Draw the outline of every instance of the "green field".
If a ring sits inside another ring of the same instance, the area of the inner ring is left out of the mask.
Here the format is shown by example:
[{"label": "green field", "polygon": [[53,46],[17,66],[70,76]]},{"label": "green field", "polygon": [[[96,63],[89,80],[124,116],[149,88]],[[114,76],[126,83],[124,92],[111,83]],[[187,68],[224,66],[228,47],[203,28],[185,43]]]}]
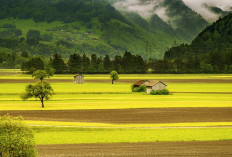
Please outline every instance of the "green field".
[{"label": "green field", "polygon": [[[86,83],[82,85],[77,85],[73,84],[72,79],[73,75],[55,75],[52,79],[57,83],[51,83],[54,90],[55,94],[49,101],[45,101],[45,108],[42,109],[39,100],[33,99],[26,101],[22,101],[19,95],[24,91],[25,87],[28,83],[4,83],[5,80],[32,80],[30,75],[21,73],[20,71],[9,70],[3,69],[0,73],[0,95],[0,111],[10,110],[67,110],[118,109],[173,108],[179,107],[186,108],[193,108],[200,107],[209,108],[232,107],[232,83],[207,83],[207,81],[196,83],[187,82],[173,83],[166,83],[171,94],[166,96],[159,96],[149,95],[145,93],[132,93],[130,88],[132,83],[141,79],[147,79],[151,80],[155,79],[162,80],[162,79],[173,80],[232,80],[232,75],[211,75],[154,75],[150,74],[142,75],[120,75],[120,79],[130,83],[116,82],[113,86],[108,75],[85,75]],[[147,142],[178,141],[203,141],[232,140],[232,122],[210,122],[188,123],[144,124],[137,123],[133,124],[94,123],[74,122],[47,121],[26,121],[26,123],[32,125],[35,131],[36,144],[64,144],[87,143],[94,143]],[[66,82],[61,82],[61,80],[66,80]]]},{"label": "green field", "polygon": [[[140,108],[149,108],[182,107],[232,107],[232,100],[230,94],[219,94],[215,96],[215,94],[175,94],[167,96],[155,96],[143,94],[68,94],[66,95],[55,95],[50,101],[45,101],[45,110],[59,110],[82,109],[117,109]],[[40,110],[42,109],[39,101],[37,100],[24,101],[20,100],[19,96],[15,95],[1,95],[0,98],[1,105],[0,106],[0,110]]]},{"label": "green field", "polygon": [[98,129],[74,128],[56,128],[43,127],[39,128],[35,128],[35,139],[38,144],[63,144],[86,143],[120,143],[127,142],[125,143],[142,142],[153,142],[176,141],[206,141],[227,140],[232,140],[232,128],[208,128],[198,129],[200,128],[194,129],[136,129],[102,129],[96,128]]}]

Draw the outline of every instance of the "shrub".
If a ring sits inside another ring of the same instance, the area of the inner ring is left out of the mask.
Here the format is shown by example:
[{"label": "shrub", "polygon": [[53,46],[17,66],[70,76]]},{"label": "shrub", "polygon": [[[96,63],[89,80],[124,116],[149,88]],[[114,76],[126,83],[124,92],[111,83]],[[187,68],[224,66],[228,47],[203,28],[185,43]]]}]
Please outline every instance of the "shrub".
[{"label": "shrub", "polygon": [[165,89],[163,90],[153,90],[149,93],[152,95],[169,95],[169,90]]},{"label": "shrub", "polygon": [[1,117],[0,118],[0,156],[4,157],[34,157],[36,156],[36,152],[34,140],[34,137],[32,129],[23,122],[23,118],[21,117],[12,117],[8,115],[5,116]]},{"label": "shrub", "polygon": [[146,92],[146,86],[144,85],[142,85],[138,87],[134,87],[134,85],[132,85],[132,92]]}]

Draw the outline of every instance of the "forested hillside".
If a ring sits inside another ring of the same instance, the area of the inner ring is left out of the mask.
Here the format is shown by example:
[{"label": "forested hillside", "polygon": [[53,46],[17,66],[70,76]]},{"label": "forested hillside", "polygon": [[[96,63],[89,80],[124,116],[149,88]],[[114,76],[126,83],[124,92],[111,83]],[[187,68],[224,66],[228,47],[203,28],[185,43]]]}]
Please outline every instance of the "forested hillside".
[{"label": "forested hillside", "polygon": [[47,56],[56,53],[66,57],[73,53],[88,54],[95,53],[98,55],[103,55],[107,54],[112,57],[117,54],[121,54],[126,50],[133,52],[135,54],[139,54],[145,57],[151,57],[162,58],[164,52],[167,48],[172,46],[173,42],[176,41],[180,43],[185,41],[168,33],[152,28],[149,23],[137,15],[137,19],[142,20],[145,24],[149,24],[147,28],[140,25],[137,21],[124,16],[104,0],[48,0],[50,1],[44,0],[0,0],[0,47],[6,52],[28,52],[32,54]]},{"label": "forested hillside", "polygon": [[[137,12],[114,9],[114,4],[117,0],[33,0],[0,0],[0,60],[1,68],[20,68],[23,62],[34,56],[38,56],[48,58],[54,54],[58,54],[63,57],[66,62],[71,54],[75,53],[81,55],[86,54],[89,58],[91,54],[96,54],[98,57],[108,55],[111,59],[117,55],[122,55],[125,51],[129,51],[134,55],[140,55],[145,61],[152,60],[163,58],[164,52],[173,46],[184,43],[189,43],[208,23],[199,15],[188,7],[180,0],[174,0],[172,1],[164,0],[153,10],[155,12],[150,17],[145,18]],[[166,19],[155,13],[156,9],[165,9],[165,13]],[[225,16],[228,13],[212,7],[211,10]],[[171,58],[169,54],[175,54],[166,52],[166,57]],[[148,1],[140,1],[140,6]],[[182,56],[182,51],[178,52]],[[122,2],[125,0],[119,0]]]},{"label": "forested hillside", "polygon": [[[183,61],[186,61],[194,64],[190,66],[193,69],[197,70],[197,67],[199,67],[201,62],[206,64],[210,67],[211,65],[211,71],[218,72],[225,72],[227,71],[229,66],[231,66],[230,71],[232,70],[232,34],[232,13],[220,19],[216,22],[209,26],[194,39],[190,45],[185,44],[175,47],[172,48],[165,53],[165,59],[172,60],[176,60],[177,63],[182,64]],[[195,65],[197,62],[198,66]]]}]

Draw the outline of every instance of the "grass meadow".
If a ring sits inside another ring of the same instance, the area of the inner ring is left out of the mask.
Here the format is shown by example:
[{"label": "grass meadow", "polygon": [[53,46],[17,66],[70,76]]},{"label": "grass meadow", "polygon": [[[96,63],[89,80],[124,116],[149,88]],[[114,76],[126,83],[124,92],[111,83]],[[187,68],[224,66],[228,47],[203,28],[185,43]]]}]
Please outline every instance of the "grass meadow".
[{"label": "grass meadow", "polygon": [[86,143],[126,143],[149,142],[184,141],[207,141],[228,140],[232,140],[231,132],[232,134],[232,128],[188,128],[156,129],[117,129],[119,128],[114,129],[84,128],[69,128],[39,127],[35,127],[35,139],[38,144],[63,144]]},{"label": "grass meadow", "polygon": [[[30,75],[24,74],[17,70],[15,71],[3,69],[0,72],[0,95],[0,111],[13,110],[64,110],[121,109],[166,108],[171,108],[182,107],[186,108],[205,107],[213,108],[222,107],[232,107],[232,83],[207,83],[207,81],[196,83],[187,82],[179,83],[168,83],[168,88],[172,94],[165,96],[159,96],[149,95],[145,93],[132,93],[130,88],[132,83],[127,83],[117,82],[112,85],[108,75],[85,75],[86,83],[82,85],[77,85],[73,84],[72,75],[56,75],[50,79],[56,80],[56,83],[51,83],[54,90],[55,94],[49,101],[45,101],[45,109],[42,109],[39,100],[31,99],[28,101],[22,101],[19,95],[25,90],[25,86],[29,83],[4,83],[5,80],[25,80],[25,82],[32,79]],[[49,121],[26,121],[26,123],[32,125],[35,132],[36,144],[65,144],[88,143],[116,143],[127,142],[131,143],[136,142],[151,142],[174,141],[205,141],[232,140],[232,123],[228,122],[212,122],[190,123],[145,124],[116,124],[71,122]],[[147,79],[151,80],[156,79],[160,80],[164,79],[177,80],[199,79],[204,80],[232,80],[232,75],[219,75],[215,74],[205,75],[157,75],[148,74],[144,75],[120,75],[120,80],[131,80],[131,82],[142,79]],[[64,82],[58,80],[60,80],[67,80]]]}]

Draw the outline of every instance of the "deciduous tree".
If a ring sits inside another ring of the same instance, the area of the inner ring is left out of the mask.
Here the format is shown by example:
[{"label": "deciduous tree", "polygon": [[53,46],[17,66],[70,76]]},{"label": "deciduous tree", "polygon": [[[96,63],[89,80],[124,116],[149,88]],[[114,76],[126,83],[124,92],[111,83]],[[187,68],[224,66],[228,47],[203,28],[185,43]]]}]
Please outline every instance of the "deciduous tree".
[{"label": "deciduous tree", "polygon": [[47,82],[41,82],[34,85],[30,84],[26,86],[26,89],[24,93],[20,95],[23,100],[26,100],[30,98],[39,98],[41,102],[42,106],[43,109],[44,107],[44,100],[49,100],[50,97],[54,94],[53,89],[49,83]]},{"label": "deciduous tree", "polygon": [[112,71],[110,74],[110,78],[112,79],[112,84],[114,84],[114,81],[119,80],[119,77],[117,72],[116,71]]}]

